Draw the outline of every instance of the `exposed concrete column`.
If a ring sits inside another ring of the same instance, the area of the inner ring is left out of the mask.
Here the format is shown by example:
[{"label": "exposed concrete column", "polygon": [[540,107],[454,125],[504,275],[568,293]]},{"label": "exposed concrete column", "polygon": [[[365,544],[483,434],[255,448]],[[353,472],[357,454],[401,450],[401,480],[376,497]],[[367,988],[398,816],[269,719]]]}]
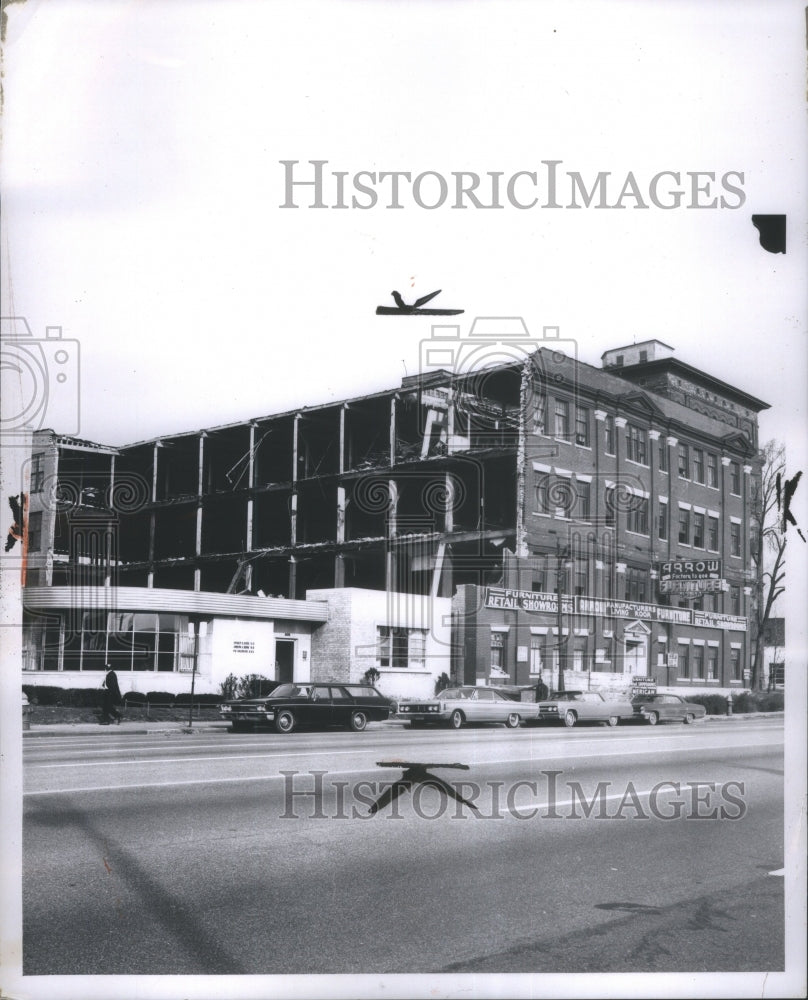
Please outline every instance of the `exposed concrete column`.
[{"label": "exposed concrete column", "polygon": [[345,470],[346,427],[346,411],[349,405],[344,403],[340,410],[339,425],[339,455],[338,470],[339,474],[343,474]]},{"label": "exposed concrete column", "polygon": [[[290,539],[293,546],[297,544],[297,494],[294,490],[294,486],[298,481],[299,425],[302,414],[298,413],[294,416],[293,427],[292,456],[292,476],[293,490],[290,500]],[[290,582],[292,577],[292,571],[290,566]]]},{"label": "exposed concrete column", "polygon": [[[147,576],[147,587],[152,589],[154,580],[154,574],[152,565],[155,558],[156,513],[153,508],[150,513],[149,538],[148,556],[149,560],[149,570]],[[157,490],[158,450],[160,446],[160,441],[155,441],[153,448],[152,460],[153,462],[152,472],[151,499],[152,504],[156,503]]]},{"label": "exposed concrete column", "polygon": [[390,401],[390,416],[389,437],[390,465],[393,466],[396,464],[396,407],[398,396],[394,395]]},{"label": "exposed concrete column", "polygon": [[[206,435],[203,431],[199,436],[198,460],[197,504],[196,519],[195,554],[198,560],[202,550],[202,497],[204,485],[204,443]],[[194,591],[201,591],[201,568],[197,565],[194,570]]]},{"label": "exposed concrete column", "polygon": [[[255,466],[255,438],[256,424],[251,422],[249,430],[248,490],[252,490],[254,486]],[[253,532],[254,500],[251,493],[247,502],[246,547],[248,552],[253,550]],[[250,593],[253,589],[253,566],[250,561],[245,568],[245,586]]]},{"label": "exposed concrete column", "polygon": [[397,561],[394,548],[397,531],[397,514],[398,494],[396,481],[391,478],[388,482],[389,497],[390,499],[387,518],[386,531],[385,587],[388,593],[394,592],[397,587]]},{"label": "exposed concrete column", "polygon": [[[116,456],[113,453],[110,457],[109,500],[109,505],[114,511],[114,504],[115,460]],[[109,588],[112,584],[112,575],[113,571],[111,558],[106,558],[106,570],[104,578],[104,586]],[[120,561],[120,551],[116,548],[114,553],[116,564]],[[118,538],[118,533],[119,523],[116,526],[116,538]],[[113,553],[108,554],[110,557]]]}]

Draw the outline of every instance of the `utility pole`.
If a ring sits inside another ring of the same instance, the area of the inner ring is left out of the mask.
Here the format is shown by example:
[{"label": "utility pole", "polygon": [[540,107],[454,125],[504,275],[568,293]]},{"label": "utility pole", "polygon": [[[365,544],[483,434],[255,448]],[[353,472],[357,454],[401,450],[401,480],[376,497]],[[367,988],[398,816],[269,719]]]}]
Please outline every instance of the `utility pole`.
[{"label": "utility pole", "polygon": [[558,692],[565,692],[565,683],[564,676],[566,653],[566,646],[563,634],[563,609],[564,587],[564,563],[569,557],[569,546],[562,546],[560,540],[557,540],[557,547],[556,556],[557,560],[556,579],[557,613],[557,638],[558,660]]}]

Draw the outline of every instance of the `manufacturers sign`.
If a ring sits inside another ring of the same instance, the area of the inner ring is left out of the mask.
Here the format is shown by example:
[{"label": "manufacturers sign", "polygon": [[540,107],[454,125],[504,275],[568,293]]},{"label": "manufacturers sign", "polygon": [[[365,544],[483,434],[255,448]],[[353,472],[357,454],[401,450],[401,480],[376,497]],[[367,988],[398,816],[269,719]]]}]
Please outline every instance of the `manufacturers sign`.
[{"label": "manufacturers sign", "polygon": [[[743,617],[649,603],[623,600],[603,599],[580,596],[563,596],[562,613],[605,618],[636,619],[654,622],[689,625],[745,632],[747,628],[747,621]],[[557,598],[555,594],[493,588],[485,588],[484,607],[490,609],[520,611],[535,613],[557,614]]]}]

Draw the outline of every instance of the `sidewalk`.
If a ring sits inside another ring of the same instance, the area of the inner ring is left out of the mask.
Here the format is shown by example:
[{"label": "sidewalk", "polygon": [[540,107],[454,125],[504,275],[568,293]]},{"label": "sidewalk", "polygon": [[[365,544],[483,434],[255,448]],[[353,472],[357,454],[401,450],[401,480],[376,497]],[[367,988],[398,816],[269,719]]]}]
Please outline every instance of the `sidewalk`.
[{"label": "sidewalk", "polygon": [[[195,721],[190,730],[187,723],[172,721],[168,722],[130,721],[123,720],[119,725],[114,724],[103,726],[97,723],[55,724],[33,724],[31,729],[22,731],[24,739],[51,736],[74,736],[143,735],[159,733],[181,735],[191,735],[204,732],[229,732],[229,723],[225,721]],[[731,723],[735,720],[784,717],[784,712],[758,712],[754,713],[740,713],[729,716],[706,716],[703,723]],[[390,719],[380,725],[385,726],[407,726],[406,722],[402,720]]]}]

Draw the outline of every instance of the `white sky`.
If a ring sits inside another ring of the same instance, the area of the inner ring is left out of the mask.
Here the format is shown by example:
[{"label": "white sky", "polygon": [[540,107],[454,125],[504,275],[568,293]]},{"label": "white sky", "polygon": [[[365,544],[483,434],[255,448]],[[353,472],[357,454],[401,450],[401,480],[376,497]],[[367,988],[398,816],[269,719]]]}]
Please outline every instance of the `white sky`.
[{"label": "white sky", "polygon": [[[429,334],[429,320],[375,317],[394,287],[408,298],[443,288],[436,305],[465,308],[465,315],[522,315],[536,336],[549,324],[579,343],[579,357],[597,365],[603,349],[654,336],[676,346],[677,355],[775,405],[763,422],[763,436],[791,437],[804,424],[805,378],[805,291],[802,13],[797,3],[550,3],[378,2],[287,3],[30,0],[10,9],[5,57],[4,218],[13,314],[26,316],[37,338],[50,323],[81,343],[81,436],[116,444],[336,399],[394,385],[417,366],[419,340]],[[747,201],[741,210],[419,210],[283,210],[283,159],[326,159],[333,170],[533,171],[552,158],[592,179],[601,170],[647,179],[659,170],[743,171]],[[775,256],[760,249],[750,214],[789,212],[789,253]]]}]

